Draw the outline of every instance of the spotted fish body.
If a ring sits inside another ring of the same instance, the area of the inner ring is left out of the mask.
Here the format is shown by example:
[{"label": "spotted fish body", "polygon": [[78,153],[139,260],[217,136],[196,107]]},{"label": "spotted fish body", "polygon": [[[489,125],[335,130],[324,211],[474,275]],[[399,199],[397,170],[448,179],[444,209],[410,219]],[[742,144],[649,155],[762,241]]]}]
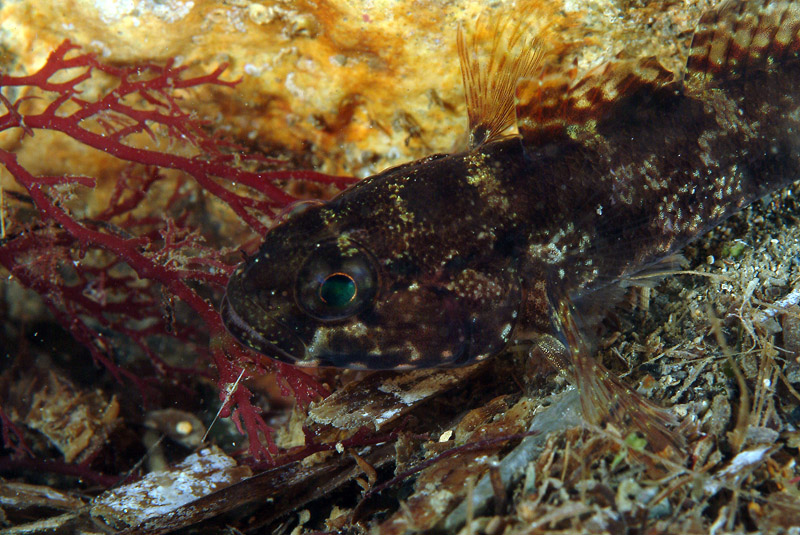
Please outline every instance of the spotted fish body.
[{"label": "spotted fish body", "polygon": [[[734,1],[704,15],[697,26],[685,72],[674,75],[652,59],[616,63],[590,73],[575,84],[549,84],[534,77],[539,61],[537,48],[520,37],[520,26],[505,33],[506,55],[486,64],[462,35],[459,41],[470,119],[471,146],[466,152],[433,156],[373,175],[326,203],[307,204],[269,231],[259,252],[238,268],[230,280],[221,312],[228,328],[241,342],[268,356],[293,364],[364,369],[406,369],[465,365],[488,358],[514,343],[532,342],[571,374],[581,389],[585,412],[600,402],[609,406],[593,416],[600,420],[633,393],[594,362],[581,331],[588,318],[619,283],[656,264],[749,203],[800,178],[800,2]],[[627,420],[648,417],[631,411]]]}]

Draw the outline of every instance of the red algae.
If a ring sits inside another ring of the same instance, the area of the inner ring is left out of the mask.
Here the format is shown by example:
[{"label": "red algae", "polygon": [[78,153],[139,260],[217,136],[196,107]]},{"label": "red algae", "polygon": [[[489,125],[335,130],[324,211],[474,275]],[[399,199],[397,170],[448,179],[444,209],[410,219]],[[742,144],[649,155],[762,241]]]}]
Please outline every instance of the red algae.
[{"label": "red algae", "polygon": [[[146,399],[158,376],[167,377],[188,373],[203,373],[203,359],[212,361],[217,368],[223,416],[232,415],[239,429],[249,435],[251,453],[262,460],[277,452],[270,429],[250,401],[251,392],[236,379],[272,371],[285,381],[298,401],[305,404],[328,393],[313,377],[292,368],[264,359],[238,346],[223,328],[215,302],[240,257],[232,240],[224,236],[228,220],[211,220],[222,209],[246,225],[250,239],[265,232],[273,216],[296,199],[282,189],[287,183],[302,181],[341,189],[353,180],[307,171],[274,171],[277,161],[243,153],[242,149],[210,133],[209,126],[181,106],[182,94],[203,87],[233,88],[238,82],[224,79],[225,64],[206,74],[192,75],[184,65],[146,63],[122,68],[103,63],[91,54],[80,53],[75,45],[64,41],[36,73],[24,75],[0,74],[0,132],[16,132],[20,140],[53,133],[66,137],[78,145],[102,151],[123,165],[107,200],[99,207],[89,205],[91,194],[100,187],[98,178],[67,172],[51,175],[32,172],[14,149],[0,148],[0,164],[11,174],[18,188],[6,192],[9,208],[5,216],[5,235],[0,242],[0,263],[19,284],[36,292],[60,325],[88,349],[94,362],[106,369],[119,381],[132,382]],[[170,364],[158,350],[166,339],[201,358],[196,365],[184,368]],[[152,364],[153,378],[122,365],[118,354],[123,343],[133,347]],[[223,206],[213,213],[198,213],[200,199]],[[4,418],[4,438],[10,447],[8,423]],[[101,82],[87,89],[86,82]]]}]

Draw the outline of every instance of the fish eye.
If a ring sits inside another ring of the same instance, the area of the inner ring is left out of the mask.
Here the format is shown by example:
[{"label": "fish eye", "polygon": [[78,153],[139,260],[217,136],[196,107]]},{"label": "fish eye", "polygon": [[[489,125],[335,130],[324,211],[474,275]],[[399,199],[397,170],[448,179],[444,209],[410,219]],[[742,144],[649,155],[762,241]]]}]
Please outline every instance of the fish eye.
[{"label": "fish eye", "polygon": [[344,319],[358,313],[371,303],[377,289],[377,272],[374,259],[359,245],[347,239],[334,239],[317,244],[302,265],[297,275],[295,291],[295,301],[304,312],[317,319],[325,321],[334,321]]},{"label": "fish eye", "polygon": [[340,308],[345,306],[355,299],[358,290],[356,282],[353,277],[345,273],[338,272],[328,275],[319,287],[319,296],[322,301],[334,308]]}]

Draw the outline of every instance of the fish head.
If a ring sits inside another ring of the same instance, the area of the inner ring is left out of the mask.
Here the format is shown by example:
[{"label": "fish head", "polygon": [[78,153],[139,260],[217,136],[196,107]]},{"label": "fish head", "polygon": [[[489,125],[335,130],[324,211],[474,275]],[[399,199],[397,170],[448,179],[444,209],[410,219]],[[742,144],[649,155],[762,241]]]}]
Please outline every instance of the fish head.
[{"label": "fish head", "polygon": [[[475,229],[477,214],[465,212],[466,207],[442,205],[441,200],[428,198],[433,190],[424,179],[427,175],[453,177],[464,167],[442,158],[399,168],[368,178],[327,203],[308,204],[269,230],[258,253],[238,267],[230,278],[221,311],[226,328],[243,344],[269,357],[300,366],[325,366],[356,369],[405,369],[460,366],[481,360],[503,349],[510,339],[522,299],[522,286],[508,258],[496,254],[487,231]],[[469,194],[451,203],[468,202]]]}]

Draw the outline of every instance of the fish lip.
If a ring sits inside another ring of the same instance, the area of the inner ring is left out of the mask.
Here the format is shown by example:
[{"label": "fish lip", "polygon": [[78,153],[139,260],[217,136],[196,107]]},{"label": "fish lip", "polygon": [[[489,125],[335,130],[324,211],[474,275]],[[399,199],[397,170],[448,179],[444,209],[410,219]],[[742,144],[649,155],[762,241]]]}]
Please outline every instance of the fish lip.
[{"label": "fish lip", "polygon": [[[240,315],[229,298],[229,292],[225,291],[220,308],[220,315],[223,319],[223,324],[228,332],[241,343],[257,352],[280,361],[297,365],[302,360],[302,356],[298,357],[265,338],[246,321]],[[279,328],[282,334],[291,339],[303,348],[303,356],[306,352],[306,345],[299,336],[294,333],[283,323],[269,316],[257,302],[249,297],[244,297],[249,303],[264,312],[265,317],[269,317],[270,324]],[[253,341],[259,347],[254,347],[253,343],[248,342],[247,338]],[[237,334],[237,329],[247,337]]]}]

